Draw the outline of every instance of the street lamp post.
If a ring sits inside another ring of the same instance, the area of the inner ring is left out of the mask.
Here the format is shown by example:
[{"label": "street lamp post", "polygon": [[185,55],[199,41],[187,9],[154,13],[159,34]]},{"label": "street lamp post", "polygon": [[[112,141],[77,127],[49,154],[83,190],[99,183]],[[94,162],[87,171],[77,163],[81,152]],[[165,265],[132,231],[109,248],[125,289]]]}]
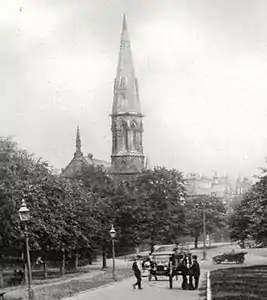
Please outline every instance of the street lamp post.
[{"label": "street lamp post", "polygon": [[31,264],[29,246],[29,236],[27,222],[29,221],[30,217],[30,212],[26,205],[25,201],[23,198],[21,207],[19,210],[19,214],[20,220],[23,224],[24,222],[24,230],[26,249],[27,264],[28,282],[28,298],[29,300],[33,300],[34,298],[34,293],[32,287],[32,279]]},{"label": "street lamp post", "polygon": [[113,260],[112,273],[113,279],[116,280],[115,273],[115,242],[116,232],[113,225],[112,226],[109,232],[110,234],[110,236],[112,240],[112,262]]},{"label": "street lamp post", "polygon": [[202,210],[203,220],[202,219],[203,227],[203,256],[202,260],[206,260],[206,208],[204,203],[203,205],[203,197],[201,194],[200,198],[201,196],[201,204],[196,204],[196,206],[198,209],[199,211],[199,208]]},{"label": "street lamp post", "polygon": [[203,260],[206,260],[206,211],[204,206],[203,211]]}]

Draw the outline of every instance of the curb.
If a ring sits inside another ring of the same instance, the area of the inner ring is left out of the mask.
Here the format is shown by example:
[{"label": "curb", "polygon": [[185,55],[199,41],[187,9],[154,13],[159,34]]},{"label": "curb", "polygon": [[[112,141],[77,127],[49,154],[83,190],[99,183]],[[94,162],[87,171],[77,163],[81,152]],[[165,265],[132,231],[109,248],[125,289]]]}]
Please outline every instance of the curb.
[{"label": "curb", "polygon": [[206,277],[207,282],[207,286],[206,291],[207,291],[207,295],[206,299],[208,300],[212,300],[211,284],[210,277],[210,271],[208,271],[207,274],[207,279]]},{"label": "curb", "polygon": [[198,296],[198,299],[201,300],[207,300],[207,272],[204,272],[200,277],[198,293],[199,298]]}]

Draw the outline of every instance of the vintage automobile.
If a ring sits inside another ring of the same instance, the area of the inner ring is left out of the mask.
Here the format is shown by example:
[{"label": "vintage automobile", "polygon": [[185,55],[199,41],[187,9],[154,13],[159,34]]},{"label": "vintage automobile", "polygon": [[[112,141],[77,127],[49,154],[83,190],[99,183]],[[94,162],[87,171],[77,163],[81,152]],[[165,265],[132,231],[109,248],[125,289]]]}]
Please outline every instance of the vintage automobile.
[{"label": "vintage automobile", "polygon": [[153,253],[153,261],[154,267],[150,269],[150,273],[148,279],[151,280],[153,276],[157,280],[159,276],[163,276],[168,277],[169,281],[169,288],[172,289],[173,287],[173,283],[174,277],[177,281],[179,276],[181,276],[183,280],[182,285],[182,289],[193,289],[192,280],[192,274],[191,270],[192,260],[192,255],[189,251],[183,252],[171,251],[167,252]]},{"label": "vintage automobile", "polygon": [[175,244],[168,244],[166,245],[154,245],[154,251],[153,253],[171,252],[174,251],[174,250],[176,246]]},{"label": "vintage automobile", "polygon": [[244,249],[247,248],[255,248],[257,243],[256,242],[256,241],[251,238],[248,239],[242,240],[241,240],[236,243],[240,246],[240,248]]},{"label": "vintage automobile", "polygon": [[159,253],[154,252],[153,254],[152,252],[152,266],[150,269],[150,273],[148,277],[148,280],[151,280],[153,276],[154,277],[156,281],[157,280],[159,276],[163,276],[168,277],[169,275],[169,264],[170,252],[157,252]]},{"label": "vintage automobile", "polygon": [[247,252],[241,252],[231,251],[233,252],[222,253],[224,254],[214,256],[212,259],[213,263],[216,264],[220,264],[224,262],[234,262],[240,264],[244,262],[245,260],[245,254],[246,256]]}]

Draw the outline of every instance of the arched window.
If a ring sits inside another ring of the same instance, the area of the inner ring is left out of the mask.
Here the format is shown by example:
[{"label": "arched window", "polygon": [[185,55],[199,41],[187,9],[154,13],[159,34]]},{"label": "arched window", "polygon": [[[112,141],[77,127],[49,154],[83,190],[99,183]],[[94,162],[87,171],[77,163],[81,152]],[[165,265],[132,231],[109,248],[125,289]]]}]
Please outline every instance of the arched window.
[{"label": "arched window", "polygon": [[134,120],[131,124],[131,128],[133,140],[133,148],[136,149],[138,148],[137,133],[137,125],[135,121]]},{"label": "arched window", "polygon": [[125,77],[120,77],[120,87],[124,89],[128,88],[127,87],[127,78]]},{"label": "arched window", "polygon": [[128,135],[128,133],[127,130],[128,132],[128,127],[126,122],[124,120],[123,123],[123,130],[124,144],[127,151],[129,147]]}]

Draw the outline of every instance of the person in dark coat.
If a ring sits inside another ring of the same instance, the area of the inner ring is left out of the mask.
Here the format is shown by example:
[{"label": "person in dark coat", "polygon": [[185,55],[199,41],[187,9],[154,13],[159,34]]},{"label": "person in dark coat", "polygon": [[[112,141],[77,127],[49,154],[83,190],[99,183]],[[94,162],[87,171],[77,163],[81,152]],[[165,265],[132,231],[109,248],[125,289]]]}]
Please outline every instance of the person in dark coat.
[{"label": "person in dark coat", "polygon": [[141,285],[142,277],[140,268],[137,262],[137,260],[138,259],[134,258],[134,263],[133,261],[132,269],[134,272],[134,274],[137,280],[135,284],[133,284],[133,288],[135,289],[137,285],[138,287],[138,289],[142,289]]},{"label": "person in dark coat", "polygon": [[194,289],[197,289],[199,284],[200,272],[200,268],[199,264],[197,260],[197,256],[195,255],[192,256],[193,260],[192,267],[191,266],[192,273],[194,280]]}]

